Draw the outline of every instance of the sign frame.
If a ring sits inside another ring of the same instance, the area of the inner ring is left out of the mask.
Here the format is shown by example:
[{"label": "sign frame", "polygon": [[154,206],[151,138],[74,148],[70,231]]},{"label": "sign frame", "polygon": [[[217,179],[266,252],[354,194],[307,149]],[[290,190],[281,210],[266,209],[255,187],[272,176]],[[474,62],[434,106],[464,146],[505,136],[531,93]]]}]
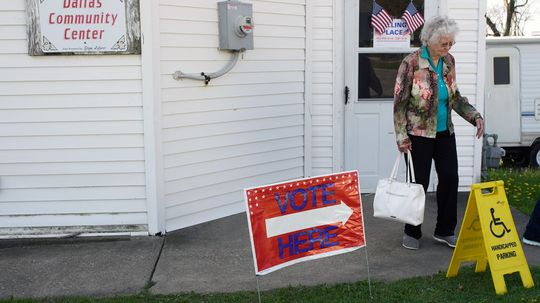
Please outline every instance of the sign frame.
[{"label": "sign frame", "polygon": [[119,37],[118,43],[126,45],[118,50],[89,50],[91,49],[77,51],[63,50],[54,51],[54,49],[49,51],[44,51],[43,48],[47,41],[43,38],[40,14],[40,4],[46,1],[54,1],[63,2],[63,0],[25,0],[26,12],[26,19],[28,43],[28,55],[33,56],[66,55],[118,55],[141,54],[141,39],[140,16],[140,11],[139,0],[119,0],[125,7],[125,13],[126,29],[125,36]]},{"label": "sign frame", "polygon": [[485,272],[488,264],[489,266],[496,294],[501,295],[507,292],[504,275],[519,272],[524,288],[534,287],[534,282],[532,278],[512,216],[504,189],[504,182],[499,180],[472,185],[469,199],[456,245],[447,271],[446,278],[457,276],[461,262],[476,261],[475,272]]}]

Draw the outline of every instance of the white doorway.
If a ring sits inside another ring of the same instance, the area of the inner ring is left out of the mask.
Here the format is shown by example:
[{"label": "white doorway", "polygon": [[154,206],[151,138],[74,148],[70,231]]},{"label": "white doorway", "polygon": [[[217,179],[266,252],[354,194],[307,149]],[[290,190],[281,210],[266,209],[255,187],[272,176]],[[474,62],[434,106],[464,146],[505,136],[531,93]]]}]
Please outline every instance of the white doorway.
[{"label": "white doorway", "polygon": [[[420,46],[419,35],[421,28],[415,31],[409,47],[373,47],[373,31],[370,25],[373,0],[345,0],[345,81],[349,94],[348,102],[345,106],[345,142],[344,153],[346,170],[358,170],[362,193],[371,193],[375,191],[377,181],[389,175],[398,152],[395,140],[393,121],[393,92],[395,79],[399,65],[404,57]],[[419,12],[423,14],[426,19],[435,14],[437,10],[437,1],[414,0],[413,2]],[[391,15],[400,16],[411,0],[388,1],[385,8]]]},{"label": "white doorway", "polygon": [[389,176],[397,153],[393,125],[392,111],[393,101],[378,101],[373,103],[363,102],[358,102],[351,104],[346,123],[346,127],[350,129],[346,133],[346,170],[356,169],[359,173],[360,182],[362,193],[370,193],[375,192],[377,181],[381,178]]}]

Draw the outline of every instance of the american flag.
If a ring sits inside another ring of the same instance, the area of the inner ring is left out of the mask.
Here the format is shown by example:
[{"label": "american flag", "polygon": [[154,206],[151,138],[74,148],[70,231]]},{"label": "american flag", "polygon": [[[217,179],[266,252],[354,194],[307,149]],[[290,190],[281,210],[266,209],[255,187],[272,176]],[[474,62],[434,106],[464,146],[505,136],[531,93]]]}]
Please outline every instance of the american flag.
[{"label": "american flag", "polygon": [[410,2],[405,11],[402,17],[402,19],[404,19],[407,24],[409,31],[412,33],[417,29],[424,23],[424,19],[420,13],[417,10],[412,2]]},{"label": "american flag", "polygon": [[374,1],[373,4],[373,8],[371,20],[371,24],[374,29],[379,33],[383,33],[388,26],[392,23],[393,18],[378,4]]}]

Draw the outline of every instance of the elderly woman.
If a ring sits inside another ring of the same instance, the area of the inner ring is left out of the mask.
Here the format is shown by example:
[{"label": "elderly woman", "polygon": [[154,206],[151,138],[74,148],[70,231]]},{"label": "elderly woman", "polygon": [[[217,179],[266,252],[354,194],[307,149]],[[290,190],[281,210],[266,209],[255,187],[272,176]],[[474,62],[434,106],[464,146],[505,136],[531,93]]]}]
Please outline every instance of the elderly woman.
[{"label": "elderly woman", "polygon": [[[444,16],[437,16],[426,22],[420,36],[423,47],[408,55],[402,62],[397,75],[394,92],[394,124],[398,149],[402,152],[411,152],[416,180],[427,190],[429,183],[432,158],[434,162],[438,178],[437,195],[437,221],[433,236],[434,240],[455,248],[456,238],[454,231],[457,223],[458,168],[455,136],[451,112],[453,110],[470,123],[477,127],[476,136],[480,139],[484,130],[483,120],[479,112],[461,95],[456,83],[455,58],[448,52],[454,44],[458,28],[456,22]],[[403,246],[408,249],[416,249],[420,248],[421,227],[407,224],[404,229]]]}]

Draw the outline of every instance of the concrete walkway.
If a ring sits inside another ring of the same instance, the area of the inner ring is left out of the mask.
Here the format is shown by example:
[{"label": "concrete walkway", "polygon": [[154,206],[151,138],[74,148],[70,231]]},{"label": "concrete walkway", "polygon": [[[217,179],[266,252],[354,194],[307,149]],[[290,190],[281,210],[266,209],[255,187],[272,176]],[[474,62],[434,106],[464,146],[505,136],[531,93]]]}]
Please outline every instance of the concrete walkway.
[{"label": "concrete walkway", "polygon": [[[243,290],[256,290],[257,286],[245,213],[225,218],[169,233],[164,237],[109,238],[27,240],[0,240],[0,298],[79,296],[112,296],[140,293],[145,287],[155,294],[170,294],[184,292],[225,292]],[[452,256],[452,249],[430,239],[434,228],[435,206],[434,195],[430,194],[427,199],[425,220],[420,250],[412,251],[401,248],[402,224],[372,218],[372,195],[362,195],[367,247],[354,252],[294,265],[259,278],[260,288],[264,290],[289,286],[327,284],[364,280],[368,279],[368,263],[370,276],[373,281],[390,281],[409,277],[430,275],[446,270]],[[530,265],[540,266],[540,248],[524,245],[524,252]],[[521,235],[528,220],[527,216],[512,210],[516,227]],[[469,193],[461,193],[459,197],[459,217],[463,215]]]}]

